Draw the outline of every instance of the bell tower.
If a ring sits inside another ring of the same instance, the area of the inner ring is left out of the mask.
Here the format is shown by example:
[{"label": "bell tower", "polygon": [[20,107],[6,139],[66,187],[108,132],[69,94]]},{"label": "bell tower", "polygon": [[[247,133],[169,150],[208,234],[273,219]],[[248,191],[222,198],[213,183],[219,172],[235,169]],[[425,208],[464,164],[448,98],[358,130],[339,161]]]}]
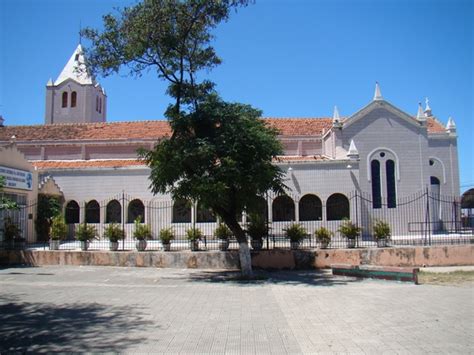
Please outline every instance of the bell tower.
[{"label": "bell tower", "polygon": [[51,78],[46,85],[46,97],[45,124],[64,123],[79,123],[106,122],[107,97],[105,91],[90,73],[86,62],[81,44],[79,44],[69,60],[54,83]]}]

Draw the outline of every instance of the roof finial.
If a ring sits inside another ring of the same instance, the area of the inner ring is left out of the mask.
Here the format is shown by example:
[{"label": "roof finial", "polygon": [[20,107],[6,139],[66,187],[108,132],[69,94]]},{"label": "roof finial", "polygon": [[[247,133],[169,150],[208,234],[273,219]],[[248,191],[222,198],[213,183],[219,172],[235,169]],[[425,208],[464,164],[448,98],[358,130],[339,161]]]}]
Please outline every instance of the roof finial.
[{"label": "roof finial", "polygon": [[334,106],[333,119],[333,126],[338,128],[341,127],[340,117],[337,106]]},{"label": "roof finial", "polygon": [[375,91],[373,100],[383,100],[383,99],[380,88],[378,81],[376,81],[375,87]]},{"label": "roof finial", "polygon": [[454,132],[456,131],[456,126],[454,121],[451,116],[449,118],[446,126],[446,130]]},{"label": "roof finial", "polygon": [[424,116],[422,105],[420,101],[418,105],[418,110],[417,115],[416,117],[418,121],[425,121],[426,119],[425,114]]},{"label": "roof finial", "polygon": [[425,104],[426,104],[424,112],[426,117],[431,117],[432,115],[432,111],[429,105],[429,100],[426,96],[425,100]]},{"label": "roof finial", "polygon": [[347,155],[347,157],[351,160],[358,160],[359,158],[359,153],[357,149],[353,140],[351,140],[349,149]]}]

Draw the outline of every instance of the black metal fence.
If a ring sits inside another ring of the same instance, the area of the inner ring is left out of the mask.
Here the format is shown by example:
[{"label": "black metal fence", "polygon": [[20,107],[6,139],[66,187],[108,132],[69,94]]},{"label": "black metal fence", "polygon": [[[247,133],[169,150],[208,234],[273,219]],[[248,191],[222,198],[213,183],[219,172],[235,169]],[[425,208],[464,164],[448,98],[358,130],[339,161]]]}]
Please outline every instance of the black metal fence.
[{"label": "black metal fence", "polygon": [[[323,227],[330,231],[332,236],[329,248],[347,248],[347,241],[339,231],[341,223],[348,219],[361,228],[362,232],[356,240],[356,247],[375,247],[376,243],[373,237],[373,226],[376,221],[384,221],[390,226],[391,234],[389,245],[436,245],[473,243],[474,239],[473,227],[463,223],[459,197],[442,196],[431,192],[427,189],[411,196],[398,199],[396,203],[378,200],[375,205],[370,195],[356,191],[348,194],[335,194],[323,202],[315,195],[276,197],[268,197],[262,200],[263,212],[266,216],[269,232],[263,241],[263,249],[290,248],[290,242],[286,237],[285,229],[292,224],[299,223],[307,230],[307,236],[300,244],[300,248],[316,248],[321,246],[315,236],[315,231]],[[80,222],[85,222],[95,227],[98,237],[89,244],[89,250],[105,250],[109,248],[109,242],[104,235],[104,231],[110,223],[118,223],[125,232],[125,239],[119,242],[119,250],[134,250],[136,242],[133,237],[135,226],[134,221],[140,216],[141,222],[150,226],[152,233],[152,239],[147,241],[146,250],[162,250],[159,234],[161,229],[172,227],[175,237],[171,244],[171,250],[185,250],[190,248],[185,232],[191,228],[198,228],[203,233],[203,237],[199,242],[199,250],[219,250],[219,241],[213,236],[219,221],[211,212],[199,205],[186,202],[157,199],[147,201],[123,193],[101,201],[68,201],[64,208],[64,213],[68,228],[68,237],[60,243],[60,249],[79,249],[79,242],[75,240],[75,232]],[[0,211],[0,248],[21,248],[26,247],[48,249],[50,243],[46,240],[38,240],[34,232],[37,201],[20,206],[20,211]],[[16,225],[21,232],[24,240],[11,240],[5,234],[6,220]],[[246,214],[239,217],[242,228],[246,229],[249,222]],[[229,249],[238,249],[238,243],[231,237]]]}]

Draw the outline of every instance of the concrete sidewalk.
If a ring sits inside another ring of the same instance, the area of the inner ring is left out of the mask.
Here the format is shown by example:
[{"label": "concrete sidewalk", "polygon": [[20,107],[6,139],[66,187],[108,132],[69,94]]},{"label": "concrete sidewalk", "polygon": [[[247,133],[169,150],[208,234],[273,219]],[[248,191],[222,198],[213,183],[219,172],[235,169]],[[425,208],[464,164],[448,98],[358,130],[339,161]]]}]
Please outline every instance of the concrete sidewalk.
[{"label": "concrete sidewalk", "polygon": [[344,353],[356,354],[441,353],[470,353],[474,347],[474,306],[473,289],[465,286],[437,286],[357,279],[331,276],[329,272],[302,271],[268,272],[261,274],[262,280],[253,282],[239,282],[235,280],[236,273],[214,271],[141,268],[55,266],[51,267],[14,268],[0,269],[0,352],[104,352],[253,354]]}]

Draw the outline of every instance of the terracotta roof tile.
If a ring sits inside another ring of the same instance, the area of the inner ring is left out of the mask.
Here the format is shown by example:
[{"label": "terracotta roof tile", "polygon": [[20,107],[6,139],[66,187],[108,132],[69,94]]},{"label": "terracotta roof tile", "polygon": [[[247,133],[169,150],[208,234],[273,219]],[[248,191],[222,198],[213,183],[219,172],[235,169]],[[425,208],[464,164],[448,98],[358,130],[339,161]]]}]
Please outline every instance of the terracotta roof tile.
[{"label": "terracotta roof tile", "polygon": [[119,160],[111,159],[109,160],[57,160],[35,161],[31,162],[33,166],[39,170],[58,169],[72,169],[95,168],[115,168],[135,166],[143,166],[146,164],[142,161],[131,159],[127,159]]},{"label": "terracotta roof tile", "polygon": [[444,126],[437,120],[433,118],[428,118],[427,121],[427,128],[429,133],[442,133],[446,132],[446,130]]},{"label": "terracotta roof tile", "polygon": [[265,118],[265,120],[269,126],[273,127],[279,130],[281,135],[286,136],[308,136],[321,135],[323,131],[331,128],[332,124],[332,118]]},{"label": "terracotta roof tile", "polygon": [[327,161],[331,159],[321,155],[311,155],[309,156],[279,156],[273,161],[278,162],[282,162],[311,161]]},{"label": "terracotta roof tile", "polygon": [[[59,141],[112,140],[157,139],[171,136],[171,130],[167,121],[159,120],[153,121],[116,122],[102,123],[60,124],[22,126],[8,126],[0,127],[0,141],[9,141],[12,136],[15,136],[18,141]],[[277,129],[284,136],[319,136],[332,125],[332,119],[328,118],[263,118],[268,125]],[[440,122],[430,117],[427,121],[429,133],[436,133],[445,132],[445,129]]]}]

